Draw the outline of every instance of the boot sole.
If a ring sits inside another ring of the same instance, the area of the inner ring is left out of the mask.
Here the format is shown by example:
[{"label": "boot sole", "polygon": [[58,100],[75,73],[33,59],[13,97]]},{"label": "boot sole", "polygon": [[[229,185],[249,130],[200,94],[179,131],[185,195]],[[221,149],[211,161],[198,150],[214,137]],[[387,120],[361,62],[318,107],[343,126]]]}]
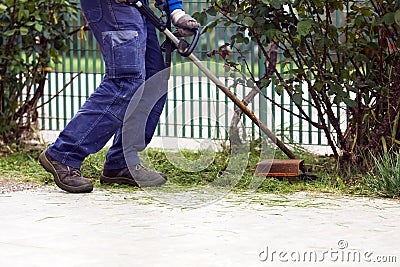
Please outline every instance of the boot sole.
[{"label": "boot sole", "polygon": [[84,185],[77,187],[75,187],[69,186],[63,183],[62,182],[59,177],[56,170],[49,160],[47,158],[45,154],[45,150],[40,154],[39,158],[39,162],[41,165],[45,170],[53,175],[56,185],[63,190],[66,191],[70,193],[90,193],[93,189],[93,185],[91,184]]},{"label": "boot sole", "polygon": [[160,186],[166,183],[167,180],[163,179],[159,179],[154,181],[147,181],[137,182],[136,180],[124,177],[108,177],[102,174],[101,173],[100,179],[100,183],[103,184],[107,184],[111,185],[114,184],[125,185],[129,185],[139,187],[155,187]]}]

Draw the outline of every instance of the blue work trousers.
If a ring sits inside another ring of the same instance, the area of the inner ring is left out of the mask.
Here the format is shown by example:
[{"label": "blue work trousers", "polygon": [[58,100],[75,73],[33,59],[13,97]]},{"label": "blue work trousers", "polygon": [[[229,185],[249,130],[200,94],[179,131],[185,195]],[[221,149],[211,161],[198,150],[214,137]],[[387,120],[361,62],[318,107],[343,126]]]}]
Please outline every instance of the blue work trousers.
[{"label": "blue work trousers", "polygon": [[[124,120],[124,116],[131,99],[135,97],[153,97],[148,94],[135,94],[144,82],[152,76],[164,69],[164,62],[154,26],[141,15],[135,7],[130,7],[122,3],[117,3],[113,0],[80,0],[82,10],[99,45],[106,65],[106,74],[102,82],[67,125],[53,144],[49,146],[48,151],[49,155],[63,164],[76,168],[80,168],[83,161],[89,154],[94,154],[104,147],[110,139],[114,136],[113,144],[107,153],[104,169],[120,169],[127,166],[124,156],[122,141],[122,128]],[[134,141],[140,143],[137,147],[144,149],[143,144],[147,145],[153,136],[165,103],[166,93],[163,97],[155,96],[159,99],[147,99],[143,102],[156,103],[152,108],[146,119],[145,129],[135,129],[139,132],[144,131],[143,140]],[[139,164],[140,160],[136,153],[130,153],[129,164]]]}]

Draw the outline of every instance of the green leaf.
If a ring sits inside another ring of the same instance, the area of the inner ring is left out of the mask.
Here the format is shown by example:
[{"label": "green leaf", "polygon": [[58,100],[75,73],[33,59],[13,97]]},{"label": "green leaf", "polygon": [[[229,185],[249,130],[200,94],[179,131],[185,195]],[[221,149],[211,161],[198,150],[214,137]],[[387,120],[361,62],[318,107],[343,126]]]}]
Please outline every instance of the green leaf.
[{"label": "green leaf", "polygon": [[395,21],[395,16],[393,12],[391,12],[386,14],[385,14],[382,19],[383,22],[388,25],[392,25]]},{"label": "green leaf", "polygon": [[333,100],[333,103],[337,105],[340,105],[342,102],[342,97],[338,95],[336,95]]},{"label": "green leaf", "polygon": [[37,29],[38,32],[42,32],[43,28],[43,26],[41,24],[37,23],[36,23],[34,27],[36,31]]},{"label": "green leaf", "polygon": [[250,80],[252,79],[247,79],[246,82],[246,86],[250,88],[253,88],[255,85],[254,81]]},{"label": "green leaf", "polygon": [[206,9],[206,13],[210,15],[211,16],[216,16],[217,14],[217,12],[214,6],[210,7],[207,11]]},{"label": "green leaf", "polygon": [[297,104],[297,105],[301,105],[303,100],[302,95],[301,93],[296,93],[292,95],[292,98],[293,102]]},{"label": "green leaf", "polygon": [[282,2],[279,0],[272,0],[270,3],[272,7],[274,7],[276,9],[281,9],[282,7]]},{"label": "green leaf", "polygon": [[394,15],[394,19],[396,23],[396,24],[400,26],[400,9],[396,11]]},{"label": "green leaf", "polygon": [[28,34],[29,30],[28,28],[24,27],[20,27],[20,34],[23,36]]},{"label": "green leaf", "polygon": [[357,103],[356,101],[349,98],[344,98],[343,101],[347,106],[353,108],[357,107]]},{"label": "green leaf", "polygon": [[265,36],[270,40],[274,39],[274,37],[282,34],[282,32],[280,30],[276,29],[270,29],[265,32]]},{"label": "green leaf", "polygon": [[0,12],[4,12],[7,8],[7,6],[3,4],[0,4]]},{"label": "green leaf", "polygon": [[304,21],[300,21],[297,25],[297,31],[301,36],[305,36],[309,34],[310,34],[312,28],[313,22],[309,20],[302,20]]},{"label": "green leaf", "polygon": [[245,20],[247,26],[252,27],[254,26],[255,21],[250,17],[246,17]]},{"label": "green leaf", "polygon": [[15,29],[11,30],[9,30],[3,33],[3,35],[7,37],[11,36],[15,34]]},{"label": "green leaf", "polygon": [[316,83],[315,81],[314,88],[317,92],[320,92],[323,86],[323,83],[321,81],[317,81]]},{"label": "green leaf", "polygon": [[265,79],[267,80],[262,80],[262,81],[258,83],[258,87],[261,89],[266,88],[270,85],[272,81],[269,79]]},{"label": "green leaf", "polygon": [[196,12],[192,15],[201,25],[205,25],[207,22],[207,14],[204,12]]},{"label": "green leaf", "polygon": [[283,85],[279,84],[277,84],[274,88],[275,92],[280,96],[282,95],[284,90]]}]

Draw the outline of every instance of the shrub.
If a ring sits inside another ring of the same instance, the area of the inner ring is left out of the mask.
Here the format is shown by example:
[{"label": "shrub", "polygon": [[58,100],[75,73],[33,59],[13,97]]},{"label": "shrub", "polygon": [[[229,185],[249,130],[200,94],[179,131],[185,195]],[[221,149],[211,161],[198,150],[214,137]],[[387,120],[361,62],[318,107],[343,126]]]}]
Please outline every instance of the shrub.
[{"label": "shrub", "polygon": [[0,51],[0,123],[0,142],[13,143],[17,141],[26,133],[32,130],[37,118],[36,106],[43,93],[47,75],[51,61],[57,62],[59,50],[68,48],[64,41],[67,37],[67,25],[77,14],[77,4],[72,1],[58,0],[37,0],[33,1],[23,0],[0,0]]}]

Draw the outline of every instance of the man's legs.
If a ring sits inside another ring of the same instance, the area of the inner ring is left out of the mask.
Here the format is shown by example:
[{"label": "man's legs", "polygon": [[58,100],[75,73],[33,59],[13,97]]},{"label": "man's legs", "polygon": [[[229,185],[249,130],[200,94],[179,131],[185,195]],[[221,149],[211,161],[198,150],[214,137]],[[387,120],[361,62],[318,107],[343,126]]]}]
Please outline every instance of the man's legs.
[{"label": "man's legs", "polygon": [[[145,56],[147,31],[144,20],[136,8],[117,3],[113,0],[81,0],[81,5],[91,29],[96,38],[102,52],[105,61],[107,74],[103,81],[61,133],[57,140],[41,156],[40,161],[45,168],[53,174],[58,186],[67,191],[74,191],[69,187],[74,187],[73,180],[83,178],[69,171],[71,169],[78,170],[86,156],[99,151],[116,132],[121,128],[125,112],[131,99],[144,80],[145,76]],[[88,187],[81,191],[88,191]]]},{"label": "man's legs", "polygon": [[[146,68],[146,81],[148,82],[150,78],[164,69],[164,61],[154,26],[149,22],[147,22],[147,34],[145,62]],[[156,84],[160,87],[164,86],[166,88],[161,88],[161,93],[147,95],[152,99],[147,99],[147,103],[155,104],[147,116],[146,129],[134,129],[138,132],[143,130],[145,134],[144,140],[145,146],[149,144],[154,134],[156,128],[166,100],[167,86],[167,81],[157,81],[150,84]],[[109,149],[104,167],[105,170],[112,170],[121,169],[128,166],[124,157],[122,135],[122,125],[121,128],[116,132],[112,147]],[[134,152],[130,154],[129,164],[140,164],[140,160],[136,153]],[[128,120],[127,123],[136,123]],[[162,78],[157,75],[156,79]],[[137,142],[144,142],[140,140]],[[134,145],[141,145],[130,143]],[[145,147],[141,147],[141,150]],[[146,87],[145,89],[150,89]]]}]

